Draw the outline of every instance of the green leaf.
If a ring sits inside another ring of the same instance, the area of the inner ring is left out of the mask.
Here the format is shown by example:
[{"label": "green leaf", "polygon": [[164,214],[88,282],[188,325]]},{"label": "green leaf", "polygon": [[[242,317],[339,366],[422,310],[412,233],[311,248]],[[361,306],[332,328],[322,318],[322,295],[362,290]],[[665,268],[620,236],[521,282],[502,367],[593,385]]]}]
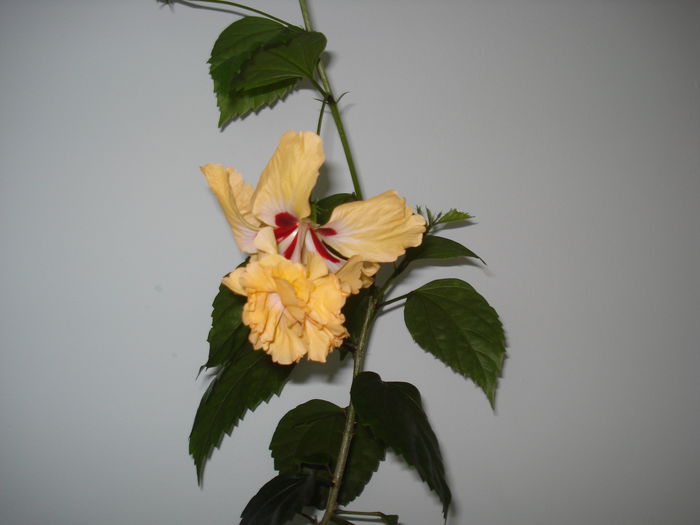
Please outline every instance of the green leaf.
[{"label": "green leaf", "polygon": [[314,32],[298,32],[291,37],[288,42],[270,48],[266,48],[254,55],[248,62],[243,65],[240,76],[234,79],[234,89],[241,91],[264,87],[293,79],[307,78],[313,80],[315,69],[321,54],[326,47],[326,38],[322,33]]},{"label": "green leaf", "polygon": [[479,256],[456,241],[441,237],[432,235],[425,235],[422,242],[419,246],[407,249],[405,259],[405,264],[421,259],[445,259],[465,257],[476,258],[484,262]]},{"label": "green leaf", "polygon": [[447,212],[441,215],[438,220],[436,224],[442,224],[459,221],[466,220],[474,217],[469,214],[452,208]]},{"label": "green leaf", "polygon": [[265,105],[270,105],[287,94],[293,87],[297,80],[295,80],[244,92],[236,87],[235,79],[240,73],[245,64],[249,63],[253,56],[266,47],[282,44],[289,41],[293,36],[299,34],[301,30],[287,27],[266,18],[254,17],[244,17],[231,24],[220,35],[215,43],[209,60],[211,76],[213,80],[218,105],[221,113],[219,126],[222,126],[231,119],[256,110]]},{"label": "green leaf", "polygon": [[291,474],[280,474],[265,484],[249,502],[242,513],[240,525],[284,525],[313,500],[315,489],[315,481],[313,471]]},{"label": "green leaf", "polygon": [[330,470],[334,468],[339,445],[342,437],[345,421],[345,413],[343,409],[332,403],[318,399],[314,399],[298,406],[285,414],[278,424],[271,441],[270,448],[274,462],[275,469],[280,472],[294,472],[304,465],[327,466]]},{"label": "green leaf", "polygon": [[298,81],[297,79],[291,80],[262,88],[245,91],[231,91],[217,94],[217,102],[220,112],[220,116],[218,126],[221,128],[231,120],[259,110],[264,106],[271,106],[276,102],[284,98],[294,87]]},{"label": "green leaf", "polygon": [[222,284],[217,295],[213,301],[212,324],[208,337],[210,347],[208,359],[203,368],[209,368],[219,366],[234,358],[247,340],[249,329],[242,322],[241,317],[243,307],[247,299],[243,296],[238,295]]},{"label": "green leaf", "polygon": [[315,214],[315,223],[322,225],[328,222],[333,211],[338,205],[358,200],[354,194],[346,193],[339,193],[337,194],[331,195],[317,201],[313,205],[313,210]]},{"label": "green leaf", "polygon": [[424,212],[427,219],[427,233],[435,229],[440,225],[452,222],[463,221],[474,217],[465,212],[459,211],[453,208],[446,212],[439,212],[435,213],[426,206],[425,211],[422,206],[417,206],[417,212],[423,216]]},{"label": "green leaf", "polygon": [[[323,472],[332,472],[335,467],[345,425],[346,411],[329,401],[314,399],[298,406],[287,413],[280,421],[270,443],[270,448],[276,469],[281,473],[298,471],[302,468],[312,466],[320,468],[319,476],[323,477]],[[344,505],[358,497],[377,469],[385,454],[385,448],[371,433],[367,428],[358,426],[352,441],[339,496],[339,502]],[[327,497],[327,488],[321,486],[318,502],[320,508],[324,508]]]},{"label": "green leaf", "polygon": [[429,283],[412,292],[406,301],[404,313],[405,322],[413,338],[421,347],[434,355],[458,373],[473,380],[485,393],[493,408],[495,401],[495,393],[505,354],[505,334],[497,313],[469,284],[458,279],[440,279]]},{"label": "green leaf", "polygon": [[446,517],[451,500],[451,493],[446,480],[442,458],[437,439],[423,410],[420,393],[415,386],[404,382],[384,382],[375,372],[363,372],[354,379],[351,391],[351,398],[358,415],[359,422],[369,426],[374,434],[416,469],[420,476],[439,497],[443,505],[443,516]]},{"label": "green leaf", "polygon": [[268,401],[273,394],[279,394],[294,366],[284,366],[272,362],[269,356],[262,351],[255,351],[250,344],[246,342],[235,360],[226,362],[219,370],[203,396],[196,414],[189,440],[189,450],[194,460],[197,472],[198,480],[201,484],[205,465],[214,449],[219,447],[225,433],[229,435],[248,410],[252,411],[263,401]]},{"label": "green leaf", "polygon": [[230,24],[218,37],[213,47],[209,61],[211,68],[217,68],[225,63],[227,67],[221,69],[228,69],[238,72],[245,61],[262,48],[286,42],[294,35],[300,33],[300,29],[288,27],[266,18],[251,16],[246,16]]},{"label": "green leaf", "polygon": [[314,69],[325,46],[325,37],[320,33],[307,32],[298,28],[288,27],[268,19],[257,17],[244,17],[227,27],[219,36],[214,46],[209,60],[210,70],[220,112],[219,127],[223,126],[231,119],[243,116],[264,106],[270,106],[290,92],[301,78],[313,78]]}]

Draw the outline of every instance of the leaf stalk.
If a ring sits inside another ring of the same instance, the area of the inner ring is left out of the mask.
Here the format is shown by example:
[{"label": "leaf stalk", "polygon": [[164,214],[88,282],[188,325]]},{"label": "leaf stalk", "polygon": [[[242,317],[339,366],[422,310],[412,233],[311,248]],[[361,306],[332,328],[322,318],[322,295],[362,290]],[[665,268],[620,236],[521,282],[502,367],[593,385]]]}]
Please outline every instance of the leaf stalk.
[{"label": "leaf stalk", "polygon": [[404,299],[406,299],[411,295],[410,291],[409,293],[407,293],[397,297],[383,302],[378,305],[378,309],[379,308],[387,307],[386,306]]}]

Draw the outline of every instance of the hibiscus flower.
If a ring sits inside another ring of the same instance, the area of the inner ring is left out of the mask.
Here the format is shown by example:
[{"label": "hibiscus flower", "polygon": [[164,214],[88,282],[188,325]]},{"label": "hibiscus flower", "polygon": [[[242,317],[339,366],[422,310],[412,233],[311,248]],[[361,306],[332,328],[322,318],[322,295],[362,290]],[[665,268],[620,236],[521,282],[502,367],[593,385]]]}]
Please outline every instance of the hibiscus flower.
[{"label": "hibiscus flower", "polygon": [[322,139],[316,133],[287,131],[281,138],[278,146],[261,175],[256,189],[244,183],[241,175],[236,169],[216,164],[207,164],[201,168],[220,204],[230,225],[237,243],[242,251],[251,254],[257,253],[255,239],[265,227],[273,230],[280,254],[292,261],[306,263],[311,253],[319,255],[331,271],[336,272],[351,260],[353,264],[362,261],[361,269],[364,277],[370,277],[377,269],[376,263],[392,262],[404,253],[406,248],[420,245],[425,228],[425,218],[415,213],[395,191],[388,191],[367,200],[345,203],[335,207],[327,224],[319,225],[310,221],[311,209],[309,200],[324,160]]},{"label": "hibiscus flower", "polygon": [[256,237],[256,244],[259,249],[258,255],[244,267],[236,269],[224,278],[223,283],[234,292],[247,297],[241,319],[250,329],[249,339],[254,348],[263,350],[270,355],[274,362],[285,365],[297,362],[304,356],[313,361],[325,362],[328,354],[349,334],[343,325],[345,319],[341,310],[350,291],[341,281],[338,275],[331,273],[321,257],[314,253],[310,254],[308,264],[294,262],[277,253],[275,237],[268,228]]},{"label": "hibiscus flower", "polygon": [[306,356],[311,360],[325,362],[327,356],[348,335],[341,310],[348,295],[370,285],[380,263],[395,261],[407,248],[420,245],[425,228],[425,218],[415,214],[394,191],[388,191],[370,199],[341,204],[335,208],[326,224],[318,225],[312,221],[309,200],[324,160],[322,141],[315,133],[289,131],[282,136],[278,147],[261,175],[256,189],[244,183],[238,170],[218,164],[207,164],[201,168],[220,204],[241,250],[251,255],[250,263],[227,276],[222,282],[233,291],[248,298],[241,319],[251,329],[249,339],[255,349],[263,349],[279,364],[291,364]]}]

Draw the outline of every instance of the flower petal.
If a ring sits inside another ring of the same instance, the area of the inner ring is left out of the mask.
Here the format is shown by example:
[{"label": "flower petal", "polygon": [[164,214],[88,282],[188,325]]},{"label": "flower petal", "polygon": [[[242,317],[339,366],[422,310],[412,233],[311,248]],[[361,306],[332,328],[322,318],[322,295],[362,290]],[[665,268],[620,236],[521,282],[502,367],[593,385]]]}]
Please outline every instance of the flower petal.
[{"label": "flower petal", "polygon": [[224,284],[236,292],[247,297],[242,316],[243,323],[250,328],[249,339],[255,349],[261,349],[270,355],[273,361],[282,364],[297,362],[305,355],[311,360],[324,361],[332,349],[340,345],[347,332],[343,325],[344,319],[342,308],[348,294],[334,274],[329,273],[322,259],[314,254],[310,266],[292,262],[277,254],[261,254],[253,257],[245,267],[237,269],[224,279]]},{"label": "flower petal", "polygon": [[244,287],[241,282],[241,278],[245,273],[245,268],[238,268],[227,275],[223,278],[222,283],[235,293],[241,295],[246,295]]},{"label": "flower petal", "polygon": [[321,139],[316,133],[304,131],[297,133],[289,131],[282,136],[277,148],[262,174],[253,198],[253,213],[268,225],[275,226],[278,214],[288,213],[300,220],[310,215],[309,197],[318,177],[318,170],[324,161],[323,144]]},{"label": "flower petal", "polygon": [[405,248],[417,246],[422,242],[422,236],[425,230],[425,219],[420,215],[415,215],[410,207],[405,205],[405,200],[391,190],[367,200],[341,204],[335,208],[328,223],[315,231],[322,235],[323,241],[345,257],[361,256],[363,260],[373,262],[392,262],[405,252]]},{"label": "flower petal", "polygon": [[351,294],[357,294],[360,289],[370,286],[373,281],[372,276],[379,270],[379,264],[365,261],[361,256],[353,256],[339,269],[335,273],[345,291]]},{"label": "flower petal", "polygon": [[256,250],[253,242],[260,222],[252,215],[252,206],[253,188],[249,185],[245,185],[239,172],[235,169],[218,164],[206,164],[200,168],[207,180],[210,188],[217,198],[223,210],[227,220],[233,232],[236,241],[242,251],[253,254]]},{"label": "flower petal", "polygon": [[265,227],[258,232],[254,240],[254,247],[256,251],[265,254],[277,254],[277,244],[273,229],[270,227]]}]

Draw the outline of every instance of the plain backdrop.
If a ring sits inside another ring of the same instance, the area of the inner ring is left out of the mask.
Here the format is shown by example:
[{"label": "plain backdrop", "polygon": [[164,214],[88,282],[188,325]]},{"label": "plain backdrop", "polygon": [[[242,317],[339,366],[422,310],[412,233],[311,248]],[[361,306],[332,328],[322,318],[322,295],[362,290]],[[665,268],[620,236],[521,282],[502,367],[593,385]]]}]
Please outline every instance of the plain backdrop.
[{"label": "plain backdrop", "polygon": [[[409,381],[419,387],[442,448],[455,501],[448,525],[700,524],[700,408],[698,325],[700,321],[700,2],[694,1],[596,0],[310,1],[316,27],[328,36],[328,70],[342,105],[366,196],[396,188],[412,205],[464,209],[477,217],[472,226],[445,232],[482,256],[489,265],[447,265],[414,271],[396,293],[402,293],[436,278],[456,276],[471,283],[499,311],[508,335],[508,355],[494,413],[480,391],[412,343],[398,310],[380,318],[366,365],[387,380]],[[160,6],[149,0],[78,0],[18,2],[0,2],[0,344],[0,523],[15,525],[231,524],[260,486],[274,475],[267,444],[280,416],[294,406],[314,397],[347,404],[350,367],[333,358],[328,365],[303,364],[279,397],[248,415],[212,458],[201,490],[187,451],[187,435],[206,382],[195,377],[206,357],[210,307],[221,277],[242,261],[222,214],[197,167],[211,161],[235,166],[254,184],[284,130],[315,128],[319,105],[312,90],[300,90],[275,106],[220,130],[206,60],[217,34],[237,17],[224,11]],[[390,453],[352,509],[398,512],[404,525],[441,524],[439,502],[410,468]],[[323,129],[328,161],[320,185],[325,192],[351,189],[338,139],[329,119]],[[254,1],[254,5],[301,24],[295,0]]]}]

